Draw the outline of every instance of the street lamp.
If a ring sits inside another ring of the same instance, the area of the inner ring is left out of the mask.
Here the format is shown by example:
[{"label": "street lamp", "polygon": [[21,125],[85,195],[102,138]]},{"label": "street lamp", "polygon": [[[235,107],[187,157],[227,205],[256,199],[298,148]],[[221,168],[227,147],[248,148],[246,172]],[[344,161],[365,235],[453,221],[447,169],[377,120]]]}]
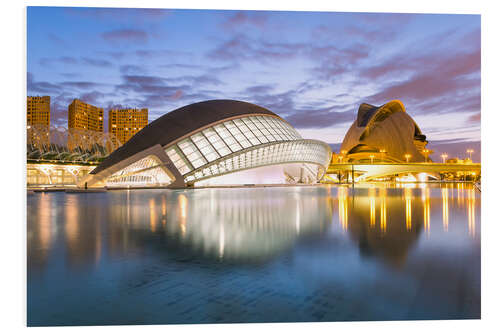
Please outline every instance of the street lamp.
[{"label": "street lamp", "polygon": [[471,161],[472,163],[472,159],[471,156],[474,151],[473,149],[467,149],[467,151],[465,151],[469,154],[469,158]]},{"label": "street lamp", "polygon": [[423,151],[425,159],[426,164],[428,161],[428,156],[430,151],[428,150],[430,149],[424,149]]},{"label": "street lamp", "polygon": [[443,154],[441,155],[443,162],[444,163],[445,163],[445,159],[449,156],[447,154]]},{"label": "street lamp", "polygon": [[340,151],[341,155],[339,158],[341,163],[342,163],[342,161],[345,156],[347,152],[346,150],[342,150]]},{"label": "street lamp", "polygon": [[409,159],[410,159],[412,155],[410,154],[405,154],[404,156],[406,160],[407,163],[409,163]]},{"label": "street lamp", "polygon": [[373,155],[368,156],[370,157],[371,163],[372,165],[373,163],[373,161],[375,156]]},{"label": "street lamp", "polygon": [[382,149],[379,150],[379,151],[382,155],[382,161],[385,161],[385,153],[387,152],[386,150],[382,148]]}]

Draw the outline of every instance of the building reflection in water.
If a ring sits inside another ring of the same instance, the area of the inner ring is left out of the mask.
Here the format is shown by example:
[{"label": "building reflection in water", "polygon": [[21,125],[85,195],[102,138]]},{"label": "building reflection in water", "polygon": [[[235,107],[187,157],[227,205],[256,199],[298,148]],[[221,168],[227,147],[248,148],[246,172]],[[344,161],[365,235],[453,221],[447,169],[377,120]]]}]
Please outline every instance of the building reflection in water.
[{"label": "building reflection in water", "polygon": [[370,187],[369,190],[370,211],[370,228],[374,228],[376,223],[376,190],[374,187]]},{"label": "building reflection in water", "polygon": [[[53,243],[56,236],[55,231],[57,230],[53,224],[52,211],[52,196],[46,193],[42,193],[37,196],[37,208],[28,206],[27,215],[29,220],[30,216],[35,216],[36,223],[28,223],[27,234],[27,242],[28,266],[32,266],[42,270],[45,266]],[[36,253],[36,257],[32,255]]]},{"label": "building reflection in water", "polygon": [[467,203],[468,211],[467,209],[468,215],[468,226],[469,234],[473,237],[475,237],[475,195],[474,191],[476,191],[472,188],[471,188],[467,190],[468,194],[468,205]]},{"label": "building reflection in water", "polygon": [[342,186],[338,188],[338,207],[339,221],[341,226],[343,230],[347,230],[348,226],[348,188]]},{"label": "building reflection in water", "polygon": [[75,195],[68,195],[64,207],[64,240],[66,244],[67,253],[65,258],[68,265],[75,268],[92,264],[97,265],[102,255],[102,239],[103,235],[101,210],[88,207],[85,209],[81,209],[83,205],[87,202],[85,196]]},{"label": "building reflection in water", "polygon": [[387,230],[387,192],[385,187],[384,187],[380,189],[380,228],[381,232],[385,234]]},{"label": "building reflection in water", "polygon": [[157,214],[156,210],[155,201],[152,197],[149,201],[150,219],[150,226],[151,232],[155,232],[156,230],[156,226]]},{"label": "building reflection in water", "polygon": [[325,188],[316,188],[300,190],[298,194],[293,187],[286,190],[276,188],[274,189],[207,189],[192,191],[188,191],[177,196],[179,204],[178,217],[173,214],[169,215],[169,219],[178,220],[179,223],[167,223],[164,231],[170,243],[178,243],[184,252],[191,250],[207,258],[229,261],[258,261],[265,260],[292,246],[296,238],[313,233],[321,233],[332,220],[332,211]]},{"label": "building reflection in water", "polygon": [[178,198],[179,208],[180,213],[179,224],[181,231],[183,237],[184,237],[186,233],[186,229],[187,209],[187,200],[185,195],[181,194]]},{"label": "building reflection in water", "polygon": [[[362,255],[378,256],[395,267],[404,263],[409,252],[423,229],[429,237],[431,229],[431,208],[435,209],[435,215],[442,215],[443,232],[453,228],[463,228],[465,235],[471,238],[476,237],[476,212],[480,205],[480,198],[472,186],[457,185],[439,187],[423,186],[419,188],[392,188],[387,185],[372,186],[368,188],[332,187],[306,187],[184,190],[180,191],[147,190],[143,191],[111,191],[106,193],[84,194],[42,193],[29,196],[28,215],[28,264],[30,269],[43,269],[52,248],[62,249],[60,255],[69,268],[86,267],[99,264],[103,256],[114,257],[140,255],[150,245],[161,255],[170,255],[177,251],[219,261],[244,262],[267,260],[292,247],[297,240],[305,236],[324,237],[326,230],[346,232],[358,245]],[[466,209],[456,208],[456,204],[465,192]],[[332,213],[338,207],[338,223],[331,224],[337,217]],[[440,228],[432,231],[439,237]]]},{"label": "building reflection in water", "polygon": [[442,212],[443,226],[443,230],[447,232],[448,231],[449,217],[448,195],[448,189],[447,184],[441,189],[442,195]]},{"label": "building reflection in water", "polygon": [[431,223],[430,214],[430,208],[431,210],[430,203],[430,191],[428,187],[426,187],[422,189],[422,196],[421,196],[423,204],[423,210],[424,228],[426,232],[427,236],[429,236],[430,232]]},{"label": "building reflection in water", "polygon": [[[387,188],[381,185],[378,189],[378,196],[374,197],[374,189],[368,189],[368,196],[365,189],[356,189],[351,212],[349,230],[351,237],[358,243],[361,254],[365,256],[377,256],[392,265],[399,266],[405,262],[408,251],[418,238],[422,225],[422,214],[423,208],[421,202],[412,200],[415,189],[408,188],[402,189]],[[380,212],[379,220],[374,222],[373,213],[377,208],[377,201]],[[372,228],[378,222],[380,228]]]},{"label": "building reflection in water", "polygon": [[162,196],[161,201],[161,218],[162,226],[164,227],[166,223],[167,209],[166,197],[164,196]]},{"label": "building reflection in water", "polygon": [[412,227],[411,223],[412,215],[412,207],[411,209],[412,201],[412,192],[410,188],[405,188],[404,193],[405,199],[405,203],[406,225],[406,229],[410,231]]}]

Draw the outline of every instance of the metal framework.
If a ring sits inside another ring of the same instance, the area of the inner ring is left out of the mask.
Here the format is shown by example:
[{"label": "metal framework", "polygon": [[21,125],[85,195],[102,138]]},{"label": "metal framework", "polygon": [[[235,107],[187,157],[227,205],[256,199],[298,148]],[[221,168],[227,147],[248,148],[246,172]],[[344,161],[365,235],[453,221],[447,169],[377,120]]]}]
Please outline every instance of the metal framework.
[{"label": "metal framework", "polygon": [[156,156],[150,155],[115,173],[107,179],[106,185],[111,187],[116,186],[132,186],[139,183],[145,186],[157,185],[160,186],[167,186],[174,180],[165,171],[160,160]]},{"label": "metal framework", "polygon": [[74,162],[81,163],[101,161],[121,145],[114,134],[73,128],[69,129],[61,127],[41,125],[31,125],[27,127],[27,160],[48,161],[55,162],[59,161],[64,162]]}]

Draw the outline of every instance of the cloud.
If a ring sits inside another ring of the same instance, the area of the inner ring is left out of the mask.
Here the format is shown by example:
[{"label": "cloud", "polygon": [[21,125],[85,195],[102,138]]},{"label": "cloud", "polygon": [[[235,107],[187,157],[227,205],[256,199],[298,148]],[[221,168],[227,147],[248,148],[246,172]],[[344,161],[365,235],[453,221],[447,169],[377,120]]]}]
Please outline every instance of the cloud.
[{"label": "cloud", "polygon": [[271,85],[258,85],[256,86],[251,86],[247,88],[246,87],[245,93],[250,94],[259,94],[268,93],[273,90],[273,86]]},{"label": "cloud", "polygon": [[139,49],[134,52],[137,57],[147,60],[149,60],[152,58],[161,58],[162,60],[167,59],[171,60],[178,58],[182,59],[185,61],[189,61],[190,57],[192,56],[189,52],[177,50],[161,49]]},{"label": "cloud", "polygon": [[67,47],[68,45],[65,41],[56,35],[52,33],[49,33],[48,35],[48,39],[55,44],[60,46]]},{"label": "cloud", "polygon": [[318,64],[311,69],[312,74],[316,80],[322,80],[328,82],[334,82],[339,79],[340,75],[353,72],[355,67],[360,61],[369,57],[369,52],[367,47],[361,44],[357,44],[353,46],[342,48],[343,49],[332,46],[322,47],[311,47],[309,54],[310,58],[316,63]]},{"label": "cloud", "polygon": [[95,89],[104,84],[99,83],[84,81],[65,81],[60,83],[60,86],[66,88],[70,87],[71,88],[76,88],[81,90],[90,89]]},{"label": "cloud", "polygon": [[27,90],[28,94],[48,94],[57,93],[61,91],[61,87],[60,85],[42,81],[43,82],[37,81],[35,81],[34,76],[31,72],[27,72]]},{"label": "cloud", "polygon": [[241,28],[247,28],[251,27],[256,28],[264,28],[268,21],[268,15],[264,13],[260,12],[239,11],[229,17],[229,18],[222,22],[221,26],[226,30],[233,31],[233,29]]},{"label": "cloud", "polygon": [[188,82],[192,84],[201,85],[221,85],[224,83],[216,77],[217,76],[207,74],[203,74],[201,75],[188,75],[172,78],[170,79],[173,81]]},{"label": "cloud", "polygon": [[149,107],[163,107],[166,103],[180,99],[184,96],[184,92],[190,89],[190,85],[177,85],[169,84],[168,79],[157,76],[133,75],[122,75],[123,82],[115,87],[115,93],[122,95],[129,95],[133,92],[137,97],[132,100],[138,105],[143,105]]},{"label": "cloud", "polygon": [[314,110],[315,109],[305,109],[297,110],[292,114],[285,117],[295,128],[321,128],[332,127],[330,126],[346,123],[351,123],[355,118],[355,113],[353,110],[343,111],[334,111],[340,109],[345,109],[353,106],[351,105],[338,105],[327,108]]},{"label": "cloud", "polygon": [[99,67],[110,67],[114,65],[109,61],[101,59],[97,59],[82,57],[82,60],[83,64]]},{"label": "cloud", "polygon": [[108,96],[109,95],[104,94],[104,93],[97,91],[94,90],[94,91],[83,93],[79,95],[79,99],[86,102],[87,103],[95,105],[98,104],[101,99]]},{"label": "cloud", "polygon": [[404,33],[406,28],[418,15],[414,14],[386,13],[332,13],[333,16],[340,15],[345,18],[348,23],[342,26],[335,25],[335,19],[331,20],[332,24],[323,23],[312,30],[312,38],[321,40],[338,41],[341,39],[349,41],[367,43],[372,45],[377,44],[384,44],[395,40],[400,35]]},{"label": "cloud", "polygon": [[481,120],[481,114],[482,113],[478,112],[474,114],[467,119],[471,122],[480,122]]},{"label": "cloud", "polygon": [[83,75],[80,73],[76,73],[72,72],[74,73],[60,73],[58,74],[65,78],[70,79],[81,77]]},{"label": "cloud", "polygon": [[52,58],[48,58],[44,57],[39,60],[39,64],[43,66],[52,67],[55,65],[58,65],[66,67],[69,65],[75,66],[78,65],[87,65],[99,67],[110,67],[114,65],[108,60],[85,57],[78,58],[67,56],[61,56],[63,57]]},{"label": "cloud", "polygon": [[129,23],[133,20],[136,24],[139,23],[143,24],[144,23],[158,22],[163,20],[168,16],[172,14],[174,10],[164,9],[132,8],[96,8],[86,7],[74,8],[68,7],[64,8],[65,12],[71,15],[107,22],[111,21]]},{"label": "cloud", "polygon": [[100,52],[100,54],[103,54],[108,57],[114,60],[119,60],[125,57],[126,55],[126,53],[125,52],[115,51],[111,51],[107,52]]},{"label": "cloud", "polygon": [[164,84],[165,80],[164,78],[156,76],[134,75],[125,75],[121,77],[125,80],[126,84],[137,85],[143,87],[151,86],[156,85],[160,85]]},{"label": "cloud", "polygon": [[212,60],[229,62],[239,65],[243,62],[256,62],[264,65],[275,66],[277,61],[290,61],[300,58],[305,60],[314,64],[311,73],[315,80],[319,79],[329,81],[333,80],[340,74],[347,73],[355,64],[369,56],[369,48],[365,45],[357,43],[349,46],[319,45],[312,43],[307,43],[297,42],[293,43],[285,42],[273,42],[265,40],[254,39],[244,34],[237,34],[230,39],[223,42],[207,53],[208,59]]},{"label": "cloud", "polygon": [[79,62],[77,58],[73,57],[65,56],[61,56],[63,57],[52,58],[48,58],[44,57],[39,59],[39,64],[43,66],[51,66],[54,64],[59,64],[57,63],[68,65],[73,65],[78,63]]},{"label": "cloud", "polygon": [[284,59],[289,59],[296,56],[300,50],[302,48],[306,46],[306,44],[298,43],[272,43],[264,41],[255,40],[244,34],[238,34],[219,45],[207,54],[208,58],[215,60],[223,60],[236,61],[249,60],[264,63],[269,63],[270,61]]},{"label": "cloud", "polygon": [[145,73],[146,71],[144,67],[136,65],[123,65],[119,67],[120,73],[127,75],[129,74],[134,75],[140,75]]},{"label": "cloud", "polygon": [[[371,87],[371,93],[361,97],[363,102],[379,105],[393,99],[400,99],[414,115],[426,115],[452,113],[479,113],[481,108],[480,75],[481,65],[480,30],[475,30],[458,33],[454,30],[449,30],[426,37],[422,43],[434,46],[431,48],[423,48],[421,42],[404,50],[395,52],[376,61],[357,66],[355,73],[356,80],[352,86],[363,87]],[[479,122],[479,118],[471,117],[471,121]],[[465,124],[469,120],[464,117]]]},{"label": "cloud", "polygon": [[101,36],[104,40],[112,42],[117,42],[138,43],[146,43],[148,40],[148,33],[142,30],[134,29],[118,29],[120,30],[115,30],[102,33]]},{"label": "cloud", "polygon": [[[477,88],[479,80],[478,78],[467,76],[475,73],[479,74],[480,68],[480,52],[478,49],[476,52],[463,54],[456,54],[449,57],[434,58],[435,60],[431,62],[423,61],[427,57],[418,59],[413,59],[411,66],[418,68],[408,79],[398,82],[390,83],[378,92],[368,97],[368,99],[379,101],[384,101],[394,99],[400,99],[408,101],[415,101],[428,100],[434,98],[441,98],[447,94],[470,89]],[[393,65],[385,64],[386,70],[394,72],[397,70],[393,66],[397,67],[397,63]]]}]

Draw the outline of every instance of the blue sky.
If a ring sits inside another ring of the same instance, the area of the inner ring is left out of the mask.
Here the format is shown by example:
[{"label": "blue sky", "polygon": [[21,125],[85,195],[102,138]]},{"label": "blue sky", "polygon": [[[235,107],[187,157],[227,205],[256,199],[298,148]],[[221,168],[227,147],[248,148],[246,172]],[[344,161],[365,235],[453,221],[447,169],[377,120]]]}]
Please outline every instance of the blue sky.
[{"label": "blue sky", "polygon": [[196,10],[28,7],[27,24],[28,95],[50,95],[52,99],[52,123],[67,126],[67,107],[74,97],[106,109],[117,106],[148,107],[150,121],[183,105],[210,99],[239,99],[260,105],[275,112],[293,124],[304,137],[323,140],[337,147],[354,118],[361,102],[379,105],[393,99],[400,99],[427,137],[437,154],[444,151],[452,155],[465,155],[465,149],[473,147],[480,156],[480,15],[468,15],[312,12],[285,12]]}]

